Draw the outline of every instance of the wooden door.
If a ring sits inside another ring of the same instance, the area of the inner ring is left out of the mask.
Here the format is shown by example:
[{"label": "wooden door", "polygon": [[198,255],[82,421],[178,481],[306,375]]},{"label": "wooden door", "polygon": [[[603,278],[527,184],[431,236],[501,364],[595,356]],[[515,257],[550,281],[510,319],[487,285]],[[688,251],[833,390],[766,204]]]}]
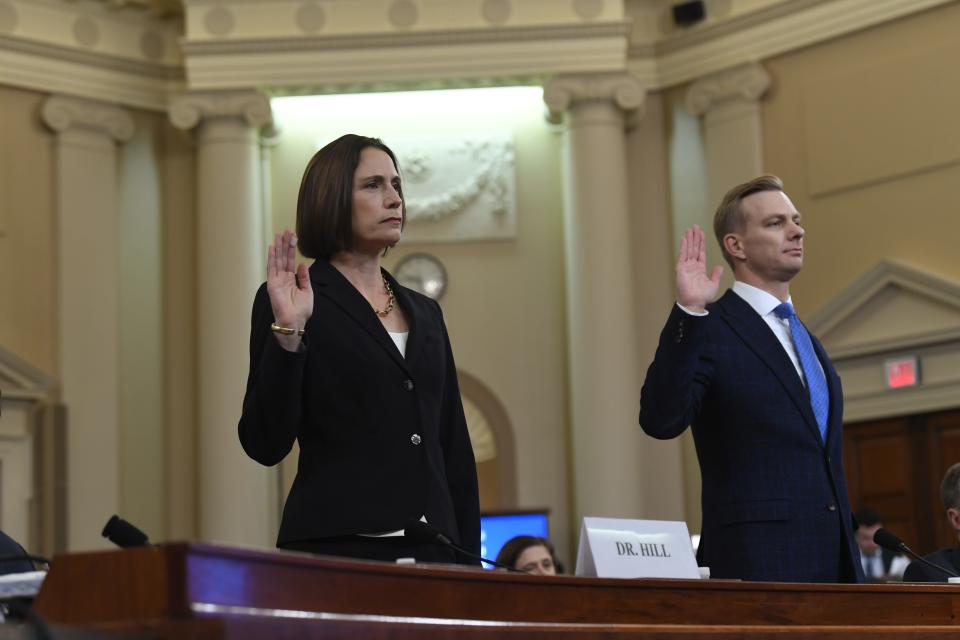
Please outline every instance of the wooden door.
[{"label": "wooden door", "polygon": [[922,554],[957,544],[957,536],[947,524],[939,496],[939,486],[945,471],[953,464],[960,461],[960,410],[853,423],[844,426],[844,461],[851,503],[854,509],[869,506],[879,514],[885,527],[902,538],[912,549]]}]

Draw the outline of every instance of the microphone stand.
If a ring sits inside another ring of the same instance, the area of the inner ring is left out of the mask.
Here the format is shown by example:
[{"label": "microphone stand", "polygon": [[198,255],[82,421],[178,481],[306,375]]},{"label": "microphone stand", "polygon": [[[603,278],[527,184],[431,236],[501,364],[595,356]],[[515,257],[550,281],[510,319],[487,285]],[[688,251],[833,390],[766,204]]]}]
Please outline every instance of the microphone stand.
[{"label": "microphone stand", "polygon": [[895,552],[899,551],[908,555],[926,566],[933,568],[945,574],[949,577],[955,578],[960,577],[956,572],[945,568],[924,558],[912,550],[899,538],[885,529],[881,528],[874,533],[874,542],[882,548]]},{"label": "microphone stand", "polygon": [[418,521],[412,521],[404,528],[404,535],[414,540],[418,540],[429,543],[437,543],[450,548],[459,553],[472,559],[479,560],[493,566],[504,569],[511,572],[522,573],[526,573],[504,564],[484,558],[481,556],[473,553],[454,543],[450,538],[434,527],[424,522]]}]

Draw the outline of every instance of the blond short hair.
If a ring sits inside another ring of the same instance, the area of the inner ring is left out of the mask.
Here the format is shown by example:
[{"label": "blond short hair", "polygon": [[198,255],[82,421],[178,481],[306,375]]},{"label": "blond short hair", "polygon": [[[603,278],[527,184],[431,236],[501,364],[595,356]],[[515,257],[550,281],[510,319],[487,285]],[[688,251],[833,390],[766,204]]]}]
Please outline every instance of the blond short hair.
[{"label": "blond short hair", "polygon": [[956,463],[948,469],[942,481],[940,489],[940,497],[945,509],[960,508],[960,463]]},{"label": "blond short hair", "polygon": [[734,267],[733,259],[724,245],[723,238],[730,233],[741,233],[745,230],[746,221],[742,206],[743,199],[756,193],[767,191],[783,191],[783,182],[779,177],[772,175],[764,175],[734,187],[725,194],[714,216],[714,232],[721,249],[724,258],[730,266]]}]

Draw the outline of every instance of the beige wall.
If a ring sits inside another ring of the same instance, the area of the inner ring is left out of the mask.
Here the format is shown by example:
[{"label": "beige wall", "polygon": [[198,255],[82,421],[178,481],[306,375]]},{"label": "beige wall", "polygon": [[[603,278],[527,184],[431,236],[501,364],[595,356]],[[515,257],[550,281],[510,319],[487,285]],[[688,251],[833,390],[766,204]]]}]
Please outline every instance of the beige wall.
[{"label": "beige wall", "polygon": [[163,126],[161,135],[163,152],[161,163],[162,187],[162,220],[161,231],[163,311],[164,414],[165,418],[166,537],[171,540],[191,539],[197,535],[196,436],[197,421],[196,392],[196,279],[197,249],[195,215],[195,169],[194,146],[189,134],[169,126]]},{"label": "beige wall", "polygon": [[[960,83],[956,82],[955,62],[960,58],[960,5],[950,5],[761,62],[773,78],[773,87],[761,103],[765,170],[783,177],[787,191],[802,213],[807,231],[807,256],[803,272],[792,283],[791,292],[801,313],[808,319],[881,260],[892,258],[953,281],[960,281],[960,267],[953,238],[960,232],[956,184],[960,183]],[[691,530],[697,530],[700,477],[691,443],[687,442],[684,473]],[[672,147],[671,163],[682,169],[697,168],[696,150]],[[673,208],[675,245],[679,229],[691,223],[691,214],[681,203]],[[666,95],[675,108],[683,102],[687,86],[672,88]],[[664,122],[668,138],[674,140],[673,120]],[[704,219],[710,220],[717,203],[711,201]],[[722,263],[716,252],[708,258],[711,263]]]},{"label": "beige wall", "polygon": [[[509,132],[514,138],[517,193],[516,237],[512,240],[417,244],[402,241],[384,260],[390,270],[402,256],[415,251],[428,251],[440,259],[448,272],[449,287],[441,302],[458,367],[484,385],[503,405],[514,430],[518,507],[548,507],[551,511],[551,527],[561,554],[566,555],[569,549],[567,430],[562,195],[560,180],[560,136],[545,122],[540,98],[506,116],[477,113],[460,116],[429,112],[429,105],[418,116],[405,118],[394,113],[388,121],[378,123],[339,121],[332,125],[320,112],[312,123],[279,121],[282,133],[280,144],[272,149],[273,228],[294,227],[296,199],[303,170],[311,155],[326,142],[350,128],[364,135],[382,136],[389,145],[391,134],[460,136],[465,132]],[[388,102],[388,93],[370,98]]]},{"label": "beige wall", "polygon": [[39,112],[44,96],[35,92],[0,86],[0,344],[43,372],[55,376],[58,368],[57,297],[57,267],[53,135],[40,123]]},{"label": "beige wall", "polygon": [[[954,4],[762,62],[773,78],[773,88],[761,104],[766,169],[782,176],[804,216],[809,233],[808,263],[792,289],[802,314],[810,316],[881,259],[894,258],[950,279],[960,280],[960,266],[953,248],[958,226],[956,189],[960,173],[960,85],[955,81],[960,5]],[[505,407],[515,431],[519,506],[549,506],[560,552],[569,559],[575,548],[577,523],[569,521],[570,471],[566,375],[560,137],[544,123],[541,107],[510,122],[517,146],[518,221],[516,238],[509,241],[427,245],[401,244],[386,260],[388,268],[409,251],[427,250],[445,262],[452,283],[443,304],[459,367],[486,385]],[[154,539],[191,538],[196,534],[195,403],[195,309],[194,151],[188,136],[169,127],[164,113],[134,112],[137,132],[122,156],[129,242],[124,260],[130,268],[123,290],[124,399],[123,460],[103,462],[120,466],[125,485],[121,503]],[[58,368],[54,138],[38,120],[42,93],[0,86],[0,344],[44,372],[56,375]],[[639,361],[646,367],[672,296],[672,259],[678,228],[690,212],[669,196],[670,166],[683,167],[683,159],[672,154],[674,109],[683,103],[685,86],[648,96],[647,112],[627,137],[634,227]],[[685,501],[688,519],[695,523],[697,472],[686,450],[677,443],[654,443],[637,462],[651,481],[645,491],[646,517],[683,517],[677,505]],[[299,176],[317,141],[307,132],[287,129],[272,156],[274,227],[291,226]],[[405,130],[437,132],[436,122],[426,121]],[[379,133],[376,125],[362,132]]]},{"label": "beige wall", "polygon": [[763,104],[764,154],[768,170],[781,176],[803,217],[808,234],[805,267],[792,288],[799,310],[808,317],[882,259],[893,258],[953,280],[960,280],[955,240],[960,230],[958,189],[960,182],[960,84],[957,80],[956,63],[960,58],[960,6],[954,4],[766,62],[775,86]]},{"label": "beige wall", "polygon": [[[638,342],[638,361],[644,374],[655,353],[660,331],[674,299],[673,282],[674,265],[669,178],[669,123],[671,119],[670,95],[658,92],[647,95],[644,111],[627,135],[627,155],[632,223],[636,313]],[[645,485],[642,489],[643,511],[634,516],[640,518],[674,520],[686,520],[683,472],[683,440],[661,441],[646,437],[638,465],[642,466]],[[637,394],[637,412],[639,416],[639,388]]]},{"label": "beige wall", "polygon": [[120,476],[122,480],[120,503],[123,515],[149,533],[152,540],[192,538],[195,534],[194,386],[195,366],[195,248],[193,147],[189,135],[172,127],[163,113],[134,111],[135,133],[121,148],[120,165],[119,221],[121,370]]},{"label": "beige wall", "polygon": [[[121,514],[142,528],[155,540],[194,536],[193,388],[194,346],[190,336],[194,306],[191,267],[194,261],[193,224],[193,150],[186,136],[167,124],[165,113],[131,112],[136,128],[133,138],[119,148],[119,191],[118,249],[120,264],[118,279],[120,301],[120,460],[102,462],[120,468],[120,504]],[[0,301],[0,344],[55,379],[59,373],[58,350],[56,195],[54,135],[40,122],[39,115],[46,94],[0,86]],[[70,504],[69,509],[85,509],[83,504]],[[71,429],[67,406],[67,430]]]}]

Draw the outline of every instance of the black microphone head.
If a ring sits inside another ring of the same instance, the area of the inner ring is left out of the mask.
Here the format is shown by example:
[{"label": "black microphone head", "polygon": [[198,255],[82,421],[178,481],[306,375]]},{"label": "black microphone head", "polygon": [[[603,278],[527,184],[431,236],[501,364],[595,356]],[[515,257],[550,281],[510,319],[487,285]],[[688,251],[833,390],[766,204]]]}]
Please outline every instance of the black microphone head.
[{"label": "black microphone head", "polygon": [[895,535],[883,528],[879,528],[874,534],[873,541],[878,545],[886,550],[898,552],[902,551],[905,547],[904,542]]},{"label": "black microphone head", "polygon": [[451,540],[438,529],[431,524],[418,520],[414,521],[410,521],[404,528],[404,536],[417,543],[439,544],[448,545],[452,544]]},{"label": "black microphone head", "polygon": [[108,521],[104,527],[102,535],[121,548],[135,547],[148,545],[149,541],[147,535],[135,526],[121,518],[117,515],[113,515]]}]

